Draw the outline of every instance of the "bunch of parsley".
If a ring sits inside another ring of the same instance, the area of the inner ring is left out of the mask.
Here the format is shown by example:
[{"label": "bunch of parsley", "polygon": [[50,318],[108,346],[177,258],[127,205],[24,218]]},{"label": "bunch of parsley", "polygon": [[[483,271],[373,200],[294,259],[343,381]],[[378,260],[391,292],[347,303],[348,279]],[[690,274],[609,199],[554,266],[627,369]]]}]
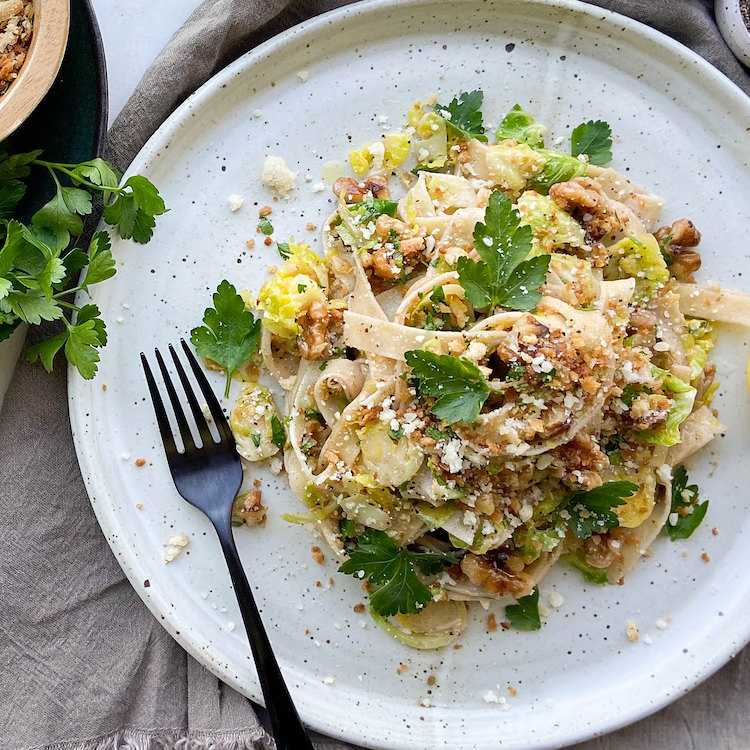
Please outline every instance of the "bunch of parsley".
[{"label": "bunch of parsley", "polygon": [[[49,339],[31,346],[27,352],[28,361],[40,360],[47,371],[52,371],[54,358],[61,349],[85,379],[93,378],[97,370],[100,349],[107,341],[106,326],[96,305],[88,304],[78,307],[72,300],[76,293],[113,276],[116,271],[107,230],[96,233],[86,247],[79,246],[84,218],[93,212],[93,197],[99,196],[103,203],[103,219],[123,238],[145,244],[152,237],[156,217],[167,210],[155,186],[144,177],[135,174],[120,187],[121,175],[105,161],[97,158],[78,164],[53,163],[41,159],[42,152],[38,150],[21,154],[0,153],[0,315],[0,341],[7,339],[21,323],[38,325],[44,321],[60,321],[64,329]],[[33,215],[29,224],[23,224],[13,216],[26,191],[24,180],[34,167],[47,169],[55,185],[55,196]]]}]

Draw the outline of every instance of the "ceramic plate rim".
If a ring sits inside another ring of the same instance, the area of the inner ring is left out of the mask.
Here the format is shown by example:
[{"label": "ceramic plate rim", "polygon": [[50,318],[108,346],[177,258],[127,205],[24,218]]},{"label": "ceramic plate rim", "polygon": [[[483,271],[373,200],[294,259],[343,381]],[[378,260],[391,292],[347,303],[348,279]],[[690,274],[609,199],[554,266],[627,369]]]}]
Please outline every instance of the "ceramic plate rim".
[{"label": "ceramic plate rim", "polygon": [[[200,641],[188,636],[192,629],[180,627],[179,615],[171,614],[164,594],[138,585],[148,574],[148,570],[117,535],[109,514],[115,512],[108,500],[108,488],[97,478],[96,453],[82,439],[88,419],[84,383],[69,366],[68,393],[70,418],[77,455],[91,503],[103,532],[123,570],[138,594],[160,623],[183,648],[220,678],[239,691],[262,703],[257,679],[253,673],[251,689],[238,683],[218,659],[211,660]],[[363,16],[383,10],[430,4],[435,0],[365,0],[338,8],[307,20],[270,39],[242,56],[213,76],[185,101],[154,133],[135,158],[126,173],[125,178],[147,165],[176,134],[185,115],[213,95],[217,89],[237,75],[248,70],[265,57],[280,50],[297,37],[314,33],[327,24],[353,16]],[[528,748],[539,748],[577,742],[612,731],[654,713],[695,687],[730,660],[737,650],[737,644],[750,642],[750,620],[737,621],[728,627],[731,636],[694,670],[679,691],[630,704],[618,713],[613,712],[589,725],[562,729],[553,741],[539,737],[529,738]],[[575,0],[505,0],[508,6],[532,5],[574,11],[608,24],[614,24],[662,48],[673,57],[692,64],[690,75],[698,78],[703,85],[712,84],[732,102],[735,114],[744,110],[750,119],[750,102],[738,86],[699,55],[675,40],[629,17]],[[299,701],[300,712],[312,728],[351,742],[368,742],[359,729],[306,718],[304,699]],[[452,0],[456,5],[472,0]]]}]

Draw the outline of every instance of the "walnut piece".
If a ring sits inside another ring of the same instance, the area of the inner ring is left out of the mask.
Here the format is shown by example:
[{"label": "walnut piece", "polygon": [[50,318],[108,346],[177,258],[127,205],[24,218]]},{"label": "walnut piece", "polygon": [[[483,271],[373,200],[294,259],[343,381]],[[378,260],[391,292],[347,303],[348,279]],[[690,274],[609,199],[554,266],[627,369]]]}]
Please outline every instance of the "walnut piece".
[{"label": "walnut piece", "polygon": [[583,177],[578,177],[566,182],[558,183],[552,186],[549,191],[549,195],[561,209],[569,213],[580,222],[586,232],[586,238],[588,242],[597,242],[605,236],[623,228],[623,224],[614,212],[608,208],[608,200],[599,183],[594,180]]}]

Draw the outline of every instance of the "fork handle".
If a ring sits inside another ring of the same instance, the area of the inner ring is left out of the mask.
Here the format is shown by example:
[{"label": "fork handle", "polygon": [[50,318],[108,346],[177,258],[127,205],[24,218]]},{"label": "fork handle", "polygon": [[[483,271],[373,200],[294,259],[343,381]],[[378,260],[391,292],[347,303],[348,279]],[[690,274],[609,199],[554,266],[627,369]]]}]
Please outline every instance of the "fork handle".
[{"label": "fork handle", "polygon": [[230,527],[215,525],[230,574],[247,633],[259,678],[275,741],[277,750],[315,750],[302,723],[286,686],[257,609],[252,592],[241,563]]}]

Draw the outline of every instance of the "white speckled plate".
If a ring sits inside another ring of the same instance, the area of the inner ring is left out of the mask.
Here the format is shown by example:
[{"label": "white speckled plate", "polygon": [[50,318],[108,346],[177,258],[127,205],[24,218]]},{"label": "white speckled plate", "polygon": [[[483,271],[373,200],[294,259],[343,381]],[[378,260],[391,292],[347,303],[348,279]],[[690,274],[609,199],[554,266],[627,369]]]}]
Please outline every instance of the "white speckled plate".
[{"label": "white speckled plate", "polygon": [[[112,333],[96,381],[86,383],[71,373],[70,411],[81,466],[100,524],[132,584],[165,627],[189,652],[235,688],[258,700],[260,692],[242,629],[225,568],[209,522],[176,494],[168,473],[138,362],[138,353],[180,338],[196,324],[222,277],[256,290],[277,253],[256,240],[257,207],[272,201],[258,180],[267,153],[281,154],[301,176],[294,200],[272,204],[277,235],[319,240],[304,224],[319,224],[332,208],[331,194],[312,192],[324,164],[378,134],[380,115],[398,124],[412,99],[437,91],[445,99],[462,90],[483,88],[485,120],[493,125],[518,101],[550,127],[553,139],[589,117],[609,120],[616,135],[614,165],[666,198],[665,220],[688,216],[704,231],[702,276],[736,287],[748,287],[747,223],[750,180],[747,159],[748,99],[714,69],[680,45],[636,23],[591,6],[548,0],[467,1],[463,2],[366,2],[319,17],[261,46],[213,78],[160,128],[132,165],[159,185],[171,211],[161,218],[152,244],[114,243],[119,275],[94,292]],[[743,376],[747,344],[741,332],[727,328],[716,355],[721,387],[717,403],[729,432],[692,464],[692,474],[711,503],[707,521],[687,543],[659,540],[622,587],[586,586],[575,571],[559,569],[543,582],[542,603],[554,589],[565,597],[562,608],[550,612],[542,632],[485,632],[486,613],[477,610],[456,651],[416,652],[395,643],[352,607],[363,598],[358,581],[336,574],[332,560],[318,566],[310,556],[311,539],[302,528],[285,524],[278,515],[298,508],[283,480],[259,470],[270,515],[266,529],[239,529],[238,543],[276,650],[304,720],[318,730],[375,748],[535,748],[556,746],[610,730],[644,716],[681,695],[724,663],[750,636],[750,578],[747,574],[749,406]],[[166,567],[162,559],[165,537],[182,530],[192,538],[188,552]],[[488,689],[506,698],[509,711],[482,701]],[[626,620],[638,623],[642,641],[630,644],[625,635]],[[245,208],[230,214],[226,196],[244,194]],[[306,84],[295,74],[304,68],[310,72]]]}]

